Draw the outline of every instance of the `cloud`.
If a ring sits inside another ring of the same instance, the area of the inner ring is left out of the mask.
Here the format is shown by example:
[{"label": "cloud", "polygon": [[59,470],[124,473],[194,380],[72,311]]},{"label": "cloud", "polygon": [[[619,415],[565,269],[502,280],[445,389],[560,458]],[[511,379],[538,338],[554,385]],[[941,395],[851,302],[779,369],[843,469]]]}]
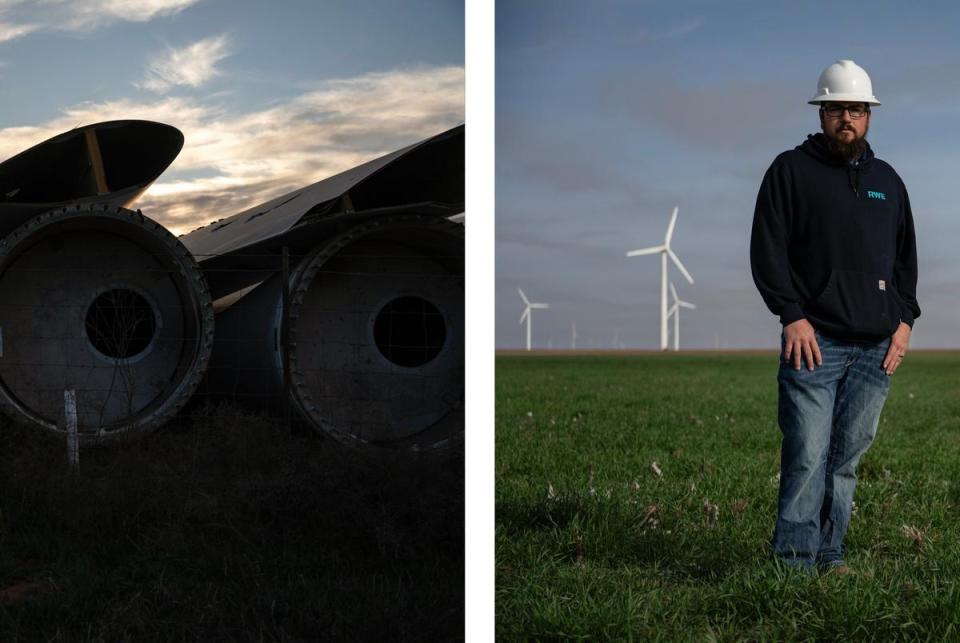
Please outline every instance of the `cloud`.
[{"label": "cloud", "polygon": [[118,21],[139,22],[146,22],[160,16],[173,15],[199,2],[199,0],[85,0],[81,2],[74,2],[70,0],[56,0],[55,4],[64,6],[67,27],[74,30],[88,30]]},{"label": "cloud", "polygon": [[180,49],[168,49],[165,55],[150,63],[147,79],[137,86],[156,92],[164,92],[175,86],[184,86],[197,87],[219,74],[216,64],[230,54],[226,34],[204,39]]},{"label": "cloud", "polygon": [[12,40],[24,36],[41,28],[40,25],[27,23],[21,24],[14,24],[0,21],[0,42]]},{"label": "cloud", "polygon": [[636,41],[642,44],[649,44],[665,40],[670,40],[682,37],[694,32],[701,28],[704,24],[703,18],[697,17],[674,25],[661,30],[654,30],[649,28],[641,27],[635,34]]},{"label": "cloud", "polygon": [[174,15],[195,4],[201,0],[84,0],[80,2],[69,0],[46,0],[42,2],[32,2],[28,0],[0,0],[0,43],[22,37],[34,32],[58,30],[75,31],[90,31],[117,22],[146,22],[158,17]]},{"label": "cloud", "polygon": [[59,133],[80,125],[115,119],[143,119],[169,123],[184,132],[185,147],[175,162],[135,206],[179,234],[281,195],[443,131],[464,121],[464,67],[435,67],[373,73],[354,78],[328,81],[285,103],[259,111],[235,114],[192,98],[170,96],[147,103],[127,99],[100,103],[85,103],[66,109],[60,117],[36,126],[0,129],[0,158],[6,158]]}]

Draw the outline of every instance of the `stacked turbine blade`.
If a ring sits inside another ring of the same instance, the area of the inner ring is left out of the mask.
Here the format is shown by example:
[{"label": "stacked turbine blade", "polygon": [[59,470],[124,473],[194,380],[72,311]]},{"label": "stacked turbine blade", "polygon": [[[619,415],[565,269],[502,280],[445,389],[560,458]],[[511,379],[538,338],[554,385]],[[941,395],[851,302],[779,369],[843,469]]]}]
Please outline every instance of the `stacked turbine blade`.
[{"label": "stacked turbine blade", "polygon": [[[113,121],[69,131],[0,164],[0,347],[0,409],[16,420],[62,432],[65,399],[75,399],[81,441],[95,443],[142,434],[167,422],[195,391],[212,358],[215,368],[206,386],[244,400],[259,399],[275,410],[290,404],[312,428],[353,446],[435,453],[455,451],[463,442],[464,130],[463,125],[178,238],[142,214],[125,209],[147,188],[178,154],[184,140],[176,128],[143,121]],[[220,327],[214,340],[214,303]]]},{"label": "stacked turbine blade", "polygon": [[[0,302],[0,325],[4,349],[0,355],[0,407],[11,419],[62,434],[65,414],[75,412],[81,445],[139,436],[164,424],[188,401],[203,375],[212,348],[213,314],[205,279],[190,253],[171,233],[141,213],[123,209],[141,194],[176,157],[184,140],[178,129],[145,121],[110,121],[73,130],[38,145],[0,164]],[[75,400],[75,408],[65,409],[64,399]]]},{"label": "stacked turbine blade", "polygon": [[[307,425],[346,444],[374,452],[399,451],[446,453],[463,445],[463,223],[448,220],[463,211],[463,125],[195,231],[181,238],[205,271],[216,300],[218,332],[206,390],[278,409],[288,402]],[[282,257],[285,247],[289,257],[287,325],[284,329]],[[284,365],[289,365],[289,385],[284,388]],[[284,348],[285,329],[290,344]]]}]

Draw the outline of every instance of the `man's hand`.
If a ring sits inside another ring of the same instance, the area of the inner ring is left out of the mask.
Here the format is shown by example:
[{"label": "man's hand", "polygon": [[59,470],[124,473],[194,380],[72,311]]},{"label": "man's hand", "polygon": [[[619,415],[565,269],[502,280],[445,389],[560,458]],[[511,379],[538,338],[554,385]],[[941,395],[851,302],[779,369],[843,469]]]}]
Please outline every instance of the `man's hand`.
[{"label": "man's hand", "polygon": [[898,328],[891,337],[890,345],[882,363],[882,367],[888,376],[891,376],[901,364],[908,348],[911,331],[911,327],[908,324],[901,322]]},{"label": "man's hand", "polygon": [[822,358],[813,327],[806,319],[800,319],[785,326],[784,331],[785,344],[783,358],[785,362],[793,361],[795,370],[801,370],[801,358],[805,361],[809,370],[814,370],[814,364],[822,366]]}]

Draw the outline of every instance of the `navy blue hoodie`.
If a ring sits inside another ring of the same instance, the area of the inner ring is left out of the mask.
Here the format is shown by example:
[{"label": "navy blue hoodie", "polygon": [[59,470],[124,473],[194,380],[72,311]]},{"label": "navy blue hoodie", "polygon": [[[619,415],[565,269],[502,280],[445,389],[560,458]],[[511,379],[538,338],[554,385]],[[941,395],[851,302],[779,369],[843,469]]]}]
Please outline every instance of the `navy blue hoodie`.
[{"label": "navy blue hoodie", "polygon": [[756,202],[750,249],[753,278],[767,306],[786,325],[803,317],[827,336],[853,341],[876,341],[892,335],[902,321],[911,326],[920,313],[916,298],[917,260],[913,220],[906,188],[892,166],[874,156],[869,144],[859,162],[851,163],[829,152],[825,134],[810,135],[802,145],[778,155],[764,176]]}]

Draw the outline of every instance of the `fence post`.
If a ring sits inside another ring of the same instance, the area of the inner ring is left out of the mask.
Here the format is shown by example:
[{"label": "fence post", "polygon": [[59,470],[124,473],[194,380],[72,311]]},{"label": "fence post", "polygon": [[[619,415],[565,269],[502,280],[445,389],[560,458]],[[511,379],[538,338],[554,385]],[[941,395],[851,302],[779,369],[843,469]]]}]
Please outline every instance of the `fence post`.
[{"label": "fence post", "polygon": [[64,406],[65,426],[67,438],[67,444],[68,464],[71,472],[76,473],[79,465],[79,447],[77,429],[77,418],[75,390],[64,390]]},{"label": "fence post", "polygon": [[289,248],[285,245],[282,249],[282,305],[281,328],[281,339],[283,366],[283,407],[285,428],[289,434],[291,430],[291,401],[290,355],[289,300],[290,295],[289,284]]}]

